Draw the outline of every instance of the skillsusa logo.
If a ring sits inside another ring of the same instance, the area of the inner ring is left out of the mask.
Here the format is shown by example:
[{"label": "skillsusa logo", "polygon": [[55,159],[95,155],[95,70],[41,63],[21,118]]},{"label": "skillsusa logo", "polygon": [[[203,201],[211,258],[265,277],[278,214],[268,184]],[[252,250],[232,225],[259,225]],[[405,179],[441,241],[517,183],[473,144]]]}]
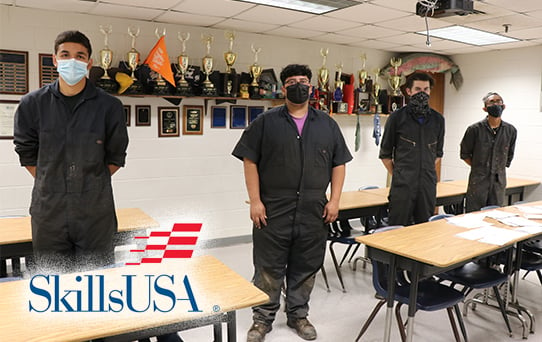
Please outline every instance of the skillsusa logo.
[{"label": "skillsusa logo", "polygon": [[[172,271],[167,263],[161,263],[165,259],[182,259],[191,258],[202,224],[185,224],[175,223],[171,230],[152,231],[149,236],[136,236],[137,240],[147,242],[144,248],[130,250],[138,255],[139,262],[127,262],[126,265],[142,265],[136,268],[119,268],[120,272],[98,272],[57,275],[34,275],[29,282],[30,297],[27,305],[30,312],[74,313],[78,312],[95,313],[144,312],[148,311],[165,313],[174,310],[189,312],[202,312],[199,307],[188,274],[177,274],[179,269]],[[149,264],[163,264],[151,267]]]},{"label": "skillsusa logo", "polygon": [[202,223],[195,223],[189,224],[175,223],[170,231],[151,231],[150,236],[135,236],[135,240],[148,240],[144,249],[134,249],[129,252],[145,254],[155,251],[163,251],[162,255],[150,257],[142,256],[139,262],[127,262],[126,265],[137,265],[145,263],[161,263],[163,259],[179,259],[192,257],[193,249],[196,244],[198,238],[197,234],[201,231]]}]

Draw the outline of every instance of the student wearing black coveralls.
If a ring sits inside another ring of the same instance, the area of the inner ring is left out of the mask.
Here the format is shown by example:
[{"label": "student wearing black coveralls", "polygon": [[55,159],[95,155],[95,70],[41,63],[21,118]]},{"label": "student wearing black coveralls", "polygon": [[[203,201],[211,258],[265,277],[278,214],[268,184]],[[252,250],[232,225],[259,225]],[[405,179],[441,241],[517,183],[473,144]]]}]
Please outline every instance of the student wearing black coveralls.
[{"label": "student wearing black coveralls", "polygon": [[[307,319],[310,294],[313,288],[316,272],[322,267],[327,236],[327,223],[335,221],[338,215],[338,206],[345,175],[345,163],[352,159],[337,123],[327,114],[310,107],[308,103],[312,87],[310,83],[311,71],[307,66],[294,64],[285,67],[280,76],[283,86],[282,90],[286,97],[284,106],[274,108],[260,115],[243,133],[232,154],[243,161],[246,185],[250,201],[250,216],[253,223],[253,240],[254,284],[270,296],[270,302],[253,308],[253,324],[248,332],[247,341],[252,342],[263,341],[266,334],[271,330],[275,315],[280,306],[281,285],[286,278],[286,310],[288,326],[294,329],[302,339],[311,340],[316,339],[316,329]],[[331,182],[330,200],[326,200],[326,189]]]},{"label": "student wearing black coveralls", "polygon": [[425,222],[433,215],[436,201],[436,185],[437,181],[436,166],[443,155],[444,130],[444,119],[442,115],[429,107],[429,97],[431,88],[434,83],[432,77],[424,73],[415,72],[407,77],[406,84],[406,91],[410,99],[407,105],[392,113],[387,119],[381,145],[379,157],[392,177],[389,199],[389,225],[407,225]]},{"label": "student wearing black coveralls", "polygon": [[486,118],[468,127],[460,144],[460,156],[471,168],[466,196],[466,212],[477,211],[488,205],[496,205],[501,206],[505,205],[506,169],[511,164],[514,154],[517,131],[514,126],[502,120],[501,116],[505,106],[502,97],[494,92],[489,92],[482,100],[484,104],[483,110],[488,113]]}]

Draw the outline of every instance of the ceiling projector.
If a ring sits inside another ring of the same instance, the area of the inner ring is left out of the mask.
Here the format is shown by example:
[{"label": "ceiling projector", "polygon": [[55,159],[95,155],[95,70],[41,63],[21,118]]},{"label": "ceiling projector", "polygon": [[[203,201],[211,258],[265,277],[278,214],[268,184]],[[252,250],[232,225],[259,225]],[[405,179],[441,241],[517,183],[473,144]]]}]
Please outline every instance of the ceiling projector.
[{"label": "ceiling projector", "polygon": [[[457,15],[462,16],[477,12],[474,10],[473,1],[471,0],[451,0],[425,1],[417,1],[416,8],[416,14],[420,16],[427,16],[435,18],[439,18],[444,17]],[[434,3],[433,9],[432,9],[423,3]]]}]

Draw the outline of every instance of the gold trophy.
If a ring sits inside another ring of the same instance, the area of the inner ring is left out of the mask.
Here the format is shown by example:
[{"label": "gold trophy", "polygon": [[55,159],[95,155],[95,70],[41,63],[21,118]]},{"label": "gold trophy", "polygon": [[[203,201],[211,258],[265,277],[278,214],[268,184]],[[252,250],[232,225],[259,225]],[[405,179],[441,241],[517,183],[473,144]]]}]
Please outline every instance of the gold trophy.
[{"label": "gold trophy", "polygon": [[211,48],[211,44],[215,38],[211,35],[206,35],[202,34],[201,37],[202,41],[206,46],[206,55],[202,59],[202,65],[203,71],[207,77],[203,83],[204,88],[203,91],[203,95],[208,96],[215,96],[217,95],[215,87],[213,83],[209,80],[209,76],[212,72],[213,66],[213,58],[210,53]]},{"label": "gold trophy", "polygon": [[323,58],[322,66],[321,67],[318,71],[318,84],[319,88],[323,91],[327,91],[328,89],[329,71],[326,66],[326,62],[328,53],[329,53],[329,48],[325,48],[327,49],[321,48],[320,53]]},{"label": "gold trophy", "polygon": [[380,68],[377,68],[374,70],[375,76],[373,87],[373,91],[375,110],[375,114],[383,113],[382,112],[382,106],[379,102],[379,95],[381,87],[378,81],[379,76],[380,72]]},{"label": "gold trophy", "polygon": [[[152,92],[159,94],[167,94],[169,91],[168,86],[166,82],[160,73],[153,71],[152,70],[151,75],[153,72],[156,76],[155,80],[154,91]],[[155,31],[155,36],[159,39],[166,35],[166,28],[163,28],[161,33],[158,28],[156,28]]]},{"label": "gold trophy", "polygon": [[100,65],[104,71],[104,74],[101,79],[105,79],[109,80],[110,78],[107,71],[111,66],[112,62],[113,55],[113,51],[109,49],[108,44],[108,35],[112,33],[112,25],[100,25],[100,30],[103,35],[104,33],[104,48],[100,52]]},{"label": "gold trophy", "polygon": [[333,95],[333,99],[332,108],[334,113],[348,113],[348,103],[342,102],[343,96],[343,91],[344,81],[341,80],[343,67],[343,63],[341,62],[336,65],[337,71],[337,76],[335,82],[335,89]]},{"label": "gold trophy", "polygon": [[390,65],[395,68],[394,69],[394,74],[389,76],[388,82],[389,84],[392,89],[392,96],[402,96],[400,89],[401,77],[398,72],[398,68],[402,63],[402,59],[393,57],[390,60]]},{"label": "gold trophy", "polygon": [[261,48],[255,48],[253,43],[252,45],[251,43],[251,49],[254,54],[254,61],[252,65],[250,67],[250,75],[251,73],[253,79],[251,84],[250,85],[250,97],[253,98],[259,98],[261,97],[259,93],[259,85],[258,81],[260,76],[262,72],[262,68],[258,63],[258,55],[261,51]]},{"label": "gold trophy", "polygon": [[226,38],[229,42],[229,48],[227,52],[224,52],[224,57],[227,67],[226,73],[231,73],[232,71],[231,69],[236,60],[237,55],[233,52],[233,44],[235,37],[235,35],[233,31],[228,31],[224,33]]},{"label": "gold trophy", "polygon": [[223,92],[224,96],[235,96],[238,89],[234,90],[234,81],[236,78],[235,71],[232,67],[236,60],[237,55],[233,51],[233,46],[235,35],[233,31],[226,31],[224,34],[226,39],[229,41],[229,48],[227,52],[224,52],[224,58],[227,66],[226,73],[224,76],[223,88]]},{"label": "gold trophy", "polygon": [[140,53],[135,49],[135,45],[136,39],[138,36],[140,32],[140,28],[138,27],[135,29],[131,28],[133,27],[128,27],[128,32],[132,39],[131,44],[131,48],[130,50],[127,54],[127,62],[129,67],[131,71],[131,76],[132,80],[137,81],[137,79],[135,76],[135,71],[139,64],[140,58]]},{"label": "gold trophy", "polygon": [[364,52],[360,57],[360,58],[362,62],[362,69],[358,71],[359,88],[361,92],[365,92],[367,91],[366,86],[366,81],[368,74],[367,70],[365,70],[366,62],[366,55]]},{"label": "gold trophy", "polygon": [[181,53],[177,58],[178,63],[178,67],[177,69],[180,75],[180,79],[177,83],[177,87],[180,95],[189,95],[190,91],[189,85],[184,76],[188,68],[189,62],[189,57],[186,53],[186,43],[190,37],[190,32],[183,33],[179,32],[177,37],[181,43],[182,48]]}]

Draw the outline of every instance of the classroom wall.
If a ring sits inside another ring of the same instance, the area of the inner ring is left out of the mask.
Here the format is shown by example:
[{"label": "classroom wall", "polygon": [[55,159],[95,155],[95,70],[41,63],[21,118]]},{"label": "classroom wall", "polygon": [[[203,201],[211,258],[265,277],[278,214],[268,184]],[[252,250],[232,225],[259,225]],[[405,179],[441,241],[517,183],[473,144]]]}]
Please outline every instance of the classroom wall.
[{"label": "classroom wall", "polygon": [[[114,175],[114,191],[117,207],[139,207],[156,219],[164,227],[176,222],[200,222],[204,224],[200,238],[206,240],[247,235],[251,232],[246,193],[241,162],[231,156],[231,151],[242,133],[240,129],[218,129],[210,127],[210,113],[205,115],[203,135],[158,138],[157,106],[174,106],[163,98],[151,97],[140,98],[121,96],[122,103],[131,106],[131,125],[128,129],[130,140],[126,166]],[[131,48],[131,39],[127,31],[128,26],[135,25],[142,29],[135,45],[144,59],[157,40],[154,31],[166,27],[166,43],[171,61],[180,54],[181,45],[177,38],[177,32],[190,32],[191,37],[187,44],[187,53],[190,57],[190,64],[199,64],[206,49],[200,38],[202,33],[210,33],[215,37],[210,52],[215,58],[215,69],[224,71],[226,66],[221,54],[229,48],[223,31],[187,26],[159,24],[148,22],[47,11],[16,8],[0,5],[0,49],[29,51],[30,90],[38,89],[38,53],[52,53],[54,39],[59,32],[69,29],[77,29],[88,35],[93,45],[95,60],[105,43],[98,26],[112,24],[113,30],[108,46],[114,51],[113,65],[117,65],[121,56]],[[251,44],[262,48],[258,61],[265,69],[273,67],[277,76],[284,65],[294,62],[308,64],[313,70],[313,84],[316,84],[317,70],[322,64],[321,47],[329,47],[327,67],[334,72],[336,63],[343,62],[345,73],[356,73],[361,67],[360,53],[367,53],[367,70],[386,65],[392,55],[382,51],[354,48],[331,44],[237,32],[233,50],[239,55],[234,66],[238,72],[247,71],[253,60]],[[354,190],[363,185],[385,186],[386,172],[378,158],[378,149],[372,137],[373,116],[361,116],[361,149],[354,153],[355,116],[335,115],[355,159],[348,166],[344,190]],[[0,140],[0,215],[27,215],[33,178],[20,166],[11,140]],[[152,118],[151,127],[135,126],[135,105],[151,105]],[[182,105],[203,105],[203,99],[184,99],[180,108],[182,114]],[[244,105],[271,105],[271,101],[257,101],[251,100],[238,103]],[[21,97],[1,94],[0,99],[17,99]],[[380,79],[382,85],[386,80]]]}]

